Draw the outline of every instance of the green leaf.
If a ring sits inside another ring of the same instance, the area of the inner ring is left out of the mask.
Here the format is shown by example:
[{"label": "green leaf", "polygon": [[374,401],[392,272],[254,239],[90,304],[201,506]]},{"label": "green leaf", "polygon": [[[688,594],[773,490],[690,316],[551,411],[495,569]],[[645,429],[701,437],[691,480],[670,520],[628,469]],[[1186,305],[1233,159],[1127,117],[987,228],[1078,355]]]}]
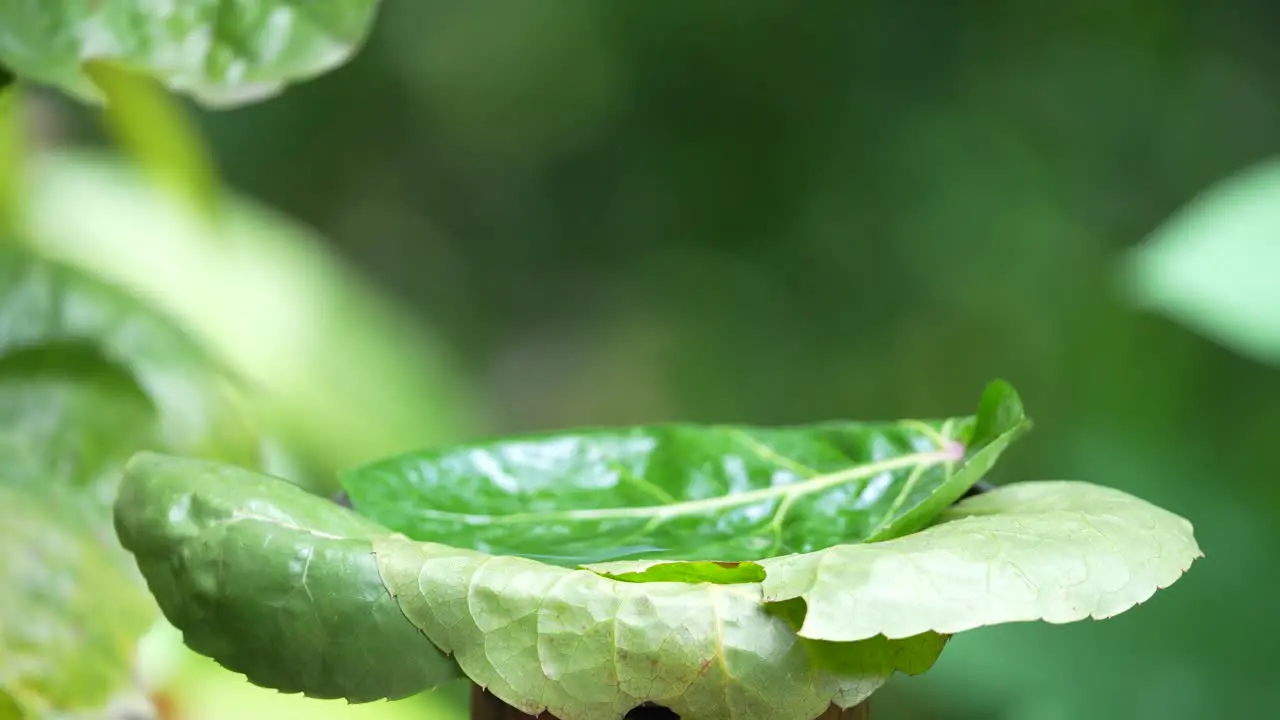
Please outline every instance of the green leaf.
[{"label": "green leaf", "polygon": [[0,0],[0,59],[20,77],[58,87],[88,101],[100,97],[83,70],[85,61],[108,60],[151,75],[171,88],[189,94],[208,105],[231,106],[258,100],[279,92],[286,84],[314,77],[345,62],[365,40],[378,6],[378,0],[235,0],[187,0],[162,6],[147,0],[114,0],[106,3],[83,0]]},{"label": "green leaf", "polygon": [[809,720],[834,702],[845,707],[861,701],[897,669],[922,670],[934,662],[946,639],[933,634],[900,641],[879,640],[835,647],[800,639],[786,619],[762,609],[760,584],[619,583],[592,573],[407,540],[341,506],[277,479],[210,461],[142,454],[130,462],[116,506],[116,525],[123,544],[133,552],[166,617],[181,630],[188,645],[264,686],[321,697],[345,697],[358,701],[407,695],[457,676],[459,670],[506,701],[533,714],[545,707],[564,720],[619,718],[642,701],[658,702],[688,718],[752,717]]},{"label": "green leaf", "polygon": [[379,567],[408,618],[442,649],[453,654],[468,677],[509,704],[533,716],[545,711],[564,720],[622,719],[630,709],[646,701],[667,707],[682,717],[811,720],[832,704],[847,708],[865,699],[896,670],[928,668],[946,641],[935,633],[898,641],[821,645],[801,640],[784,618],[763,611],[760,584],[619,583],[588,571],[554,567],[523,558],[500,557],[392,536],[375,541]]},{"label": "green leaf", "polygon": [[965,500],[943,514],[942,523],[909,536],[882,543],[838,546],[814,553],[765,560],[764,598],[768,603],[804,599],[808,608],[798,634],[808,638],[847,642],[882,634],[893,639],[932,631],[951,634],[986,625],[1039,620],[1055,623],[1111,617],[1143,602],[1178,579],[1201,554],[1189,521],[1120,491],[1079,482],[1055,481],[1018,483]]},{"label": "green leaf", "polygon": [[1247,170],[1216,185],[1184,207],[1156,231],[1125,260],[1125,280],[1135,305],[1168,317],[1234,351],[1261,362],[1280,364],[1280,235],[1280,159],[1272,160]]},{"label": "green leaf", "polygon": [[402,456],[364,466],[344,475],[343,484],[357,510],[416,540],[444,542],[495,554],[516,555],[568,566],[632,559],[748,561],[891,536],[919,528],[973,485],[1026,425],[1017,396],[1005,383],[994,383],[987,391],[977,426],[989,434],[979,446],[964,448],[974,426],[973,418],[876,423],[834,422],[802,427],[768,428],[674,424],[529,436]]},{"label": "green leaf", "polygon": [[122,463],[140,448],[156,446],[155,411],[129,374],[108,363],[90,346],[49,344],[35,346],[0,356],[0,558],[0,648],[0,689],[35,718],[57,712],[101,710],[111,699],[128,692],[134,643],[154,619],[155,606],[137,581],[134,565],[115,541],[109,513]]},{"label": "green leaf", "polygon": [[200,216],[213,220],[217,219],[220,185],[213,163],[197,129],[176,100],[152,79],[109,62],[93,61],[86,64],[85,71],[104,95],[106,102],[105,123],[117,139],[160,186],[185,202]]},{"label": "green leaf", "polygon": [[757,563],[751,562],[695,561],[683,562],[636,562],[634,570],[623,570],[625,563],[618,563],[616,570],[610,572],[607,565],[589,567],[605,578],[626,582],[678,582],[693,583],[706,582],[720,584],[755,583],[762,581],[765,577],[764,569]]},{"label": "green leaf", "polygon": [[408,621],[384,585],[373,553],[375,540],[389,531],[341,506],[278,479],[207,461],[142,454],[129,463],[116,505],[115,522],[121,542],[134,556],[167,619],[182,632],[188,646],[259,684],[287,692],[357,701],[405,697],[459,676],[456,666]]},{"label": "green leaf", "polygon": [[129,371],[159,412],[163,447],[256,464],[260,445],[233,382],[227,380],[205,353],[172,323],[116,289],[93,280],[69,268],[37,258],[14,248],[0,249],[0,356],[50,345],[90,345],[107,360]]},{"label": "green leaf", "polygon": [[330,243],[313,231],[245,197],[223,196],[221,223],[215,227],[155,187],[132,166],[114,157],[91,153],[41,153],[30,164],[27,240],[39,255],[63,262],[129,290],[176,320],[213,355],[254,387],[253,409],[294,448],[310,453],[320,465],[337,468],[403,451],[426,441],[451,441],[467,433],[466,382],[447,357],[445,347],[331,252]]},{"label": "green leaf", "polygon": [[21,180],[25,161],[23,144],[25,139],[22,118],[22,95],[19,87],[7,81],[11,79],[0,67],[0,235],[9,235],[18,227],[23,203],[22,184]]},{"label": "green leaf", "polygon": [[137,702],[129,687],[135,642],[155,618],[155,607],[138,578],[136,566],[116,541],[110,513],[124,462],[138,450],[170,448],[250,461],[257,456],[257,441],[237,409],[231,389],[178,330],[118,291],[7,246],[0,250],[0,559],[0,648],[0,691],[30,715],[100,714],[109,703]]},{"label": "green leaf", "polygon": [[[154,619],[154,605],[131,575],[123,573],[116,551],[85,523],[84,510],[67,495],[53,494],[42,498],[28,488],[11,487],[0,481],[0,581],[0,672],[0,696],[7,695],[31,717],[47,717],[58,711],[101,709],[115,696],[128,691],[134,643]],[[8,460],[7,454],[0,454],[0,463]]]}]

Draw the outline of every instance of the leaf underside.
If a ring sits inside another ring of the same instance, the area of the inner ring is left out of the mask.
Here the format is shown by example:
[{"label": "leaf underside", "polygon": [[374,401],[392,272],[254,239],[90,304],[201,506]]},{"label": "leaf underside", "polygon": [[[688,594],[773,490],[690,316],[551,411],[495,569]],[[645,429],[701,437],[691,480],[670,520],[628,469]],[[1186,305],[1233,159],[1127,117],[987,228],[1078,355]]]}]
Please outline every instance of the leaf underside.
[{"label": "leaf underside", "polygon": [[344,63],[365,40],[378,6],[378,0],[184,0],[167,4],[167,11],[158,11],[156,3],[148,0],[114,0],[102,3],[80,0],[0,0],[0,60],[19,76],[56,87],[87,100],[100,96],[82,67],[87,60],[109,60],[156,77],[170,87],[213,106],[238,105],[273,95],[288,83],[310,78]]},{"label": "leaf underside", "polygon": [[998,381],[985,392],[979,416],[928,422],[912,420],[886,423],[835,422],[803,427],[767,428],[675,424],[522,437],[440,451],[404,455],[346,472],[342,482],[357,511],[413,539],[466,547],[491,554],[520,556],[569,567],[625,560],[741,562],[819,550],[833,545],[883,540],[916,531],[965,493],[1029,425],[1016,392]]},{"label": "leaf underside", "polygon": [[[833,703],[848,707],[866,698],[894,672],[921,673],[933,664],[950,633],[986,624],[1041,619],[1058,622],[1117,613],[1173,582],[1199,553],[1187,521],[1124,493],[1082,483],[1036,482],[1014,485],[962,501],[927,530],[882,542],[839,546],[718,569],[765,574],[759,582],[617,581],[596,572],[408,539],[324,498],[309,495],[284,482],[216,463],[147,454],[131,461],[116,510],[117,526],[171,622],[185,631],[192,646],[264,685],[326,697],[341,695],[361,700],[406,694],[462,673],[523,713],[547,711],[565,720],[619,719],[642,701],[664,705],[683,717],[810,719]],[[655,563],[639,572],[683,571],[695,563]]]}]

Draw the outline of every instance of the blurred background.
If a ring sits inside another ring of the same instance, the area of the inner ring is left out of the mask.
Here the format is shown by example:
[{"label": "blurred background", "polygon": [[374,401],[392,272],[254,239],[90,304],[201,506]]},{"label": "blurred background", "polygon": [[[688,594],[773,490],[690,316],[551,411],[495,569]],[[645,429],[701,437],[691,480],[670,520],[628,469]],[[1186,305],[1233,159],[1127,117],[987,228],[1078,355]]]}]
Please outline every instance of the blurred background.
[{"label": "blurred background", "polygon": [[[1066,5],[863,2],[772,3],[420,2],[388,1],[366,49],[346,67],[246,110],[195,113],[223,175],[251,219],[236,244],[211,250],[175,212],[160,209],[109,153],[93,111],[42,93],[37,123],[46,149],[32,196],[46,249],[150,295],[256,379],[288,396],[279,406],[312,444],[307,462],[318,476],[386,452],[492,433],[676,419],[764,424],[970,413],[986,381],[1003,376],[1020,389],[1037,428],[997,467],[994,482],[1070,477],[1125,489],[1192,519],[1207,557],[1172,589],[1119,619],[1066,626],[1006,626],[957,636],[929,675],[896,679],[876,697],[876,717],[1026,720],[1263,718],[1280,700],[1271,672],[1280,622],[1270,597],[1280,589],[1279,483],[1280,375],[1280,172],[1263,164],[1280,150],[1280,46],[1273,41],[1280,8],[1266,3],[1079,2]],[[364,707],[278,697],[179,653],[154,655],[174,717],[462,718],[461,689]],[[1189,201],[1232,177],[1232,192]]]}]

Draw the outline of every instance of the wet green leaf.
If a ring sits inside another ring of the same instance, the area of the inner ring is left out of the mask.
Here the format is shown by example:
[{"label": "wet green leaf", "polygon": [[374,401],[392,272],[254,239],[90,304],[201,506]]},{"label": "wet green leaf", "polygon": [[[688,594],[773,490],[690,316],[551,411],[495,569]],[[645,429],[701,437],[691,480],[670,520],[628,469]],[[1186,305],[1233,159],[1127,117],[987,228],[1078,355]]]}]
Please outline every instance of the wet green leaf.
[{"label": "wet green leaf", "polygon": [[364,41],[378,6],[378,0],[312,0],[303,3],[286,0],[188,0],[168,4],[137,0],[90,1],[86,0],[0,0],[0,59],[20,77],[58,87],[86,100],[99,97],[82,64],[90,60],[109,60],[156,77],[171,88],[191,95],[206,104],[222,106],[246,103],[275,94],[287,84],[313,77],[345,62]]},{"label": "wet green leaf", "polygon": [[[575,569],[405,538],[340,505],[269,477],[211,462],[144,454],[131,462],[116,511],[117,525],[171,621],[184,630],[192,647],[270,687],[361,700],[422,689],[449,676],[448,655],[467,677],[526,714],[547,711],[566,720],[615,720],[645,701],[664,705],[683,717],[808,720],[830,706],[860,703],[894,673],[929,670],[953,632],[992,623],[1040,620],[1063,622],[1120,613],[1176,580],[1200,553],[1186,520],[1120,492],[1081,483],[1052,482],[1015,484],[962,502],[927,530],[884,542],[849,544],[742,565],[765,571],[761,582],[708,582],[706,563],[655,563],[638,570],[641,582],[619,582],[594,569]],[[673,573],[665,581],[643,573]]]},{"label": "wet green leaf", "polygon": [[183,632],[187,645],[261,685],[322,698],[344,697],[353,701],[404,697],[459,676],[455,664],[409,623],[384,585],[374,555],[373,540],[390,534],[387,530],[341,506],[277,479],[213,462],[142,454],[130,463],[116,506],[115,522],[121,542],[134,556],[167,619]]},{"label": "wet green leaf", "polygon": [[183,631],[188,645],[266,686],[323,697],[344,696],[358,701],[412,693],[455,676],[459,668],[440,651],[451,653],[469,678],[530,713],[547,707],[564,720],[618,718],[643,701],[659,702],[686,717],[811,719],[833,702],[848,706],[861,701],[898,668],[927,669],[945,642],[937,635],[828,648],[799,639],[785,619],[763,611],[760,584],[618,583],[591,572],[409,541],[333,502],[304,492],[283,481],[221,464],[146,454],[130,462],[115,515],[122,541],[136,556],[167,617]]},{"label": "wet green leaf", "polygon": [[1005,383],[993,383],[986,393],[977,426],[987,435],[979,445],[966,447],[975,426],[974,418],[874,423],[836,422],[801,427],[767,428],[675,424],[530,436],[401,456],[368,465],[345,474],[342,482],[357,510],[416,540],[444,542],[495,554],[517,555],[568,566],[632,559],[743,561],[818,550],[832,545],[892,537],[921,527],[974,484],[1027,425],[1017,394]]}]

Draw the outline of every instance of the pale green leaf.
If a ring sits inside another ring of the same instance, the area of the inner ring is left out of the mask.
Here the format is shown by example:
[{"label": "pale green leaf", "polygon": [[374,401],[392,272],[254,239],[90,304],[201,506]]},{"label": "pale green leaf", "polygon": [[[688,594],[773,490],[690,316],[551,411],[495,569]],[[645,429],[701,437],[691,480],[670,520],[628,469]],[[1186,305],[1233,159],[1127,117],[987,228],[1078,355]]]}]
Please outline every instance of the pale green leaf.
[{"label": "pale green leaf", "polygon": [[811,720],[833,703],[845,708],[863,701],[897,670],[924,671],[941,651],[946,639],[931,633],[904,640],[814,645],[799,637],[784,618],[764,611],[760,584],[619,583],[588,571],[550,566],[523,558],[494,556],[391,536],[375,541],[379,566],[407,616],[438,646],[455,656],[466,676],[512,706],[534,716],[545,710],[563,720],[615,720],[643,702],[654,702],[684,717],[712,720],[733,718]]},{"label": "pale green leaf", "polygon": [[1235,351],[1259,361],[1280,365],[1280,158],[1249,169],[1210,188],[1168,220],[1127,257],[1125,268],[1128,288],[1136,305],[1166,316]]},{"label": "pale green leaf", "polygon": [[345,62],[363,44],[378,6],[378,0],[187,0],[160,3],[153,0],[0,0],[0,59],[20,77],[55,86],[87,100],[99,96],[82,68],[87,61],[109,60],[156,77],[170,87],[214,106],[236,105],[268,97],[290,83],[314,77]]},{"label": "pale green leaf", "polygon": [[425,441],[452,441],[467,430],[466,386],[441,344],[330,251],[328,242],[310,229],[245,197],[223,196],[221,223],[215,227],[152,185],[136,169],[114,157],[91,153],[46,153],[31,159],[27,239],[37,253],[128,289],[174,319],[217,358],[254,387],[253,408],[294,447],[310,452],[322,463],[336,468],[405,450]]},{"label": "pale green leaf", "polygon": [[51,344],[76,344],[92,346],[108,361],[128,370],[159,411],[163,446],[197,454],[211,455],[256,464],[260,445],[234,383],[226,379],[196,344],[168,320],[116,289],[59,264],[49,262],[12,248],[0,249],[0,356]]},{"label": "pale green leaf", "polygon": [[7,694],[31,717],[47,717],[55,711],[102,709],[116,696],[129,691],[134,642],[154,619],[154,605],[132,576],[121,571],[117,545],[105,543],[92,528],[97,521],[67,495],[54,494],[42,499],[29,490],[0,484],[0,587],[0,696]]},{"label": "pale green leaf", "polygon": [[32,717],[100,717],[106,706],[121,707],[139,701],[130,687],[135,642],[155,618],[156,608],[140,581],[135,564],[116,541],[110,513],[124,462],[140,449],[173,449],[252,462],[257,455],[257,438],[238,409],[232,389],[189,341],[165,320],[114,289],[10,247],[0,248],[0,559],[0,690]]},{"label": "pale green leaf", "polygon": [[1156,591],[1174,583],[1201,554],[1188,520],[1120,491],[1080,482],[1051,481],[1014,484],[965,500],[943,514],[942,523],[910,536],[876,544],[842,545],[817,552],[760,561],[768,574],[762,585],[767,603],[803,599],[808,607],[799,633],[804,637],[835,641],[856,641],[882,634],[890,638],[911,636],[930,631],[952,634],[986,625],[1039,620],[1055,623],[1111,617],[1149,599]]}]

